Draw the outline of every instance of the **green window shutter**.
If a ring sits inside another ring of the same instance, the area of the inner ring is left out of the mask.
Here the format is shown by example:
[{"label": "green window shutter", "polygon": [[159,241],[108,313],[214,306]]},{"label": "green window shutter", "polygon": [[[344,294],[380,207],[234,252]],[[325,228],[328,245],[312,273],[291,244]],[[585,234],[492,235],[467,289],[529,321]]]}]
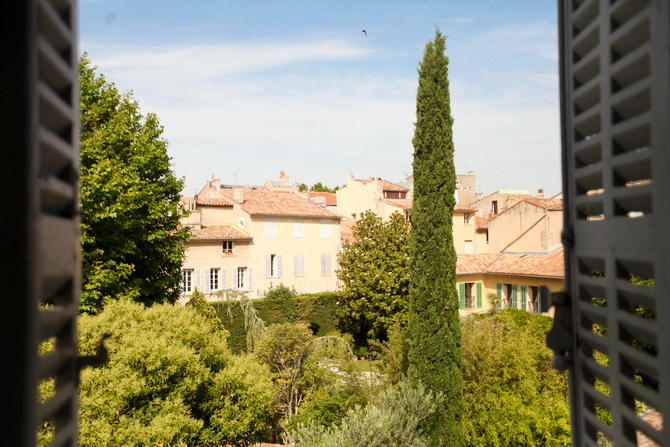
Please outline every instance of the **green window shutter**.
[{"label": "green window shutter", "polygon": [[517,309],[518,309],[518,286],[516,285],[512,285],[512,308]]},{"label": "green window shutter", "polygon": [[476,307],[478,308],[482,308],[482,284],[483,283],[480,282],[476,283]]},{"label": "green window shutter", "polygon": [[498,300],[498,306],[497,304],[498,309],[501,309],[502,307],[502,283],[497,283],[496,287]]},{"label": "green window shutter", "polygon": [[523,310],[527,310],[527,286],[523,285],[521,287],[521,309]]},{"label": "green window shutter", "polygon": [[461,283],[460,285],[459,283],[459,308],[463,310],[466,306],[466,302],[465,291],[466,287],[465,283]]}]

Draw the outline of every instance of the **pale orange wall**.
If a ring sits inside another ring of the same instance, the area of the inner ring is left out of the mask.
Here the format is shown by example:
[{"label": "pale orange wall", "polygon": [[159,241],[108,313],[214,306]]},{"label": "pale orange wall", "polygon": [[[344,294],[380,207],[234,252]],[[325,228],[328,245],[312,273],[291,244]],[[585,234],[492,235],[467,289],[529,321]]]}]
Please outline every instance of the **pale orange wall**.
[{"label": "pale orange wall", "polygon": [[472,241],[472,254],[476,253],[476,230],[474,213],[467,213],[471,216],[468,224],[465,224],[465,213],[462,211],[454,211],[453,216],[453,225],[452,230],[455,250],[457,254],[465,254],[465,241]]},{"label": "pale orange wall", "polygon": [[381,182],[377,180],[370,181],[365,184],[350,177],[347,184],[336,192],[337,200],[337,212],[342,215],[348,218],[353,218],[353,214],[356,214],[355,219],[358,220],[363,212],[370,210],[374,212],[384,220],[382,204],[380,199],[382,192]]},{"label": "pale orange wall", "polygon": [[547,210],[530,204],[522,202],[488,221],[489,241],[489,249],[491,253],[505,252],[547,252],[542,243],[541,235],[546,223],[542,221],[546,216]]},{"label": "pale orange wall", "polygon": [[[558,292],[564,288],[564,282],[562,278],[547,278],[527,276],[506,275],[492,274],[476,274],[472,275],[457,275],[457,291],[459,283],[473,283],[480,282],[483,284],[482,289],[482,308],[476,309],[462,309],[458,311],[462,316],[474,313],[480,313],[489,311],[491,307],[488,297],[489,294],[497,294],[497,284],[515,284],[519,286],[519,299],[521,299],[521,286],[534,287],[546,286],[553,292]],[[544,315],[553,315],[553,309]],[[505,289],[503,286],[503,298],[506,298]],[[519,300],[519,309],[521,309],[521,304]],[[527,303],[527,310],[531,308]],[[525,298],[528,300],[529,296]]]}]

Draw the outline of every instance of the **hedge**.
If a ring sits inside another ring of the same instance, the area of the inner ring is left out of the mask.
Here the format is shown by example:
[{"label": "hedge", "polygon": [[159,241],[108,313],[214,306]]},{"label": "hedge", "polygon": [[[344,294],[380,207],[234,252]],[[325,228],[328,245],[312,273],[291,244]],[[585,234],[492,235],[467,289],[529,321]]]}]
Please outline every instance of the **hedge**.
[{"label": "hedge", "polygon": [[[334,292],[319,293],[303,295],[289,299],[255,299],[251,300],[260,318],[269,325],[276,323],[291,322],[306,322],[317,336],[324,336],[338,330],[338,323],[336,315],[336,308],[338,300],[338,294]],[[246,352],[246,338],[243,314],[241,308],[237,302],[211,302],[225,327],[230,333],[229,344],[232,351],[237,353]]]}]

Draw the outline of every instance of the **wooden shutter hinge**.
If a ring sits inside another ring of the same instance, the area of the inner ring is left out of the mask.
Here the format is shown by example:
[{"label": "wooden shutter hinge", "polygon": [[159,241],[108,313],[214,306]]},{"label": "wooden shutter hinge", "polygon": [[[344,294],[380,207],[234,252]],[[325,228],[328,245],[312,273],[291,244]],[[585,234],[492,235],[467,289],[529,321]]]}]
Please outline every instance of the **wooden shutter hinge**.
[{"label": "wooden shutter hinge", "polygon": [[546,344],[554,353],[552,363],[554,368],[561,371],[566,370],[572,366],[572,335],[573,331],[571,301],[569,294],[563,291],[552,293],[545,285],[540,288],[540,296],[543,298],[551,296],[551,302],[554,309],[554,317],[551,329],[547,332],[546,339]]}]

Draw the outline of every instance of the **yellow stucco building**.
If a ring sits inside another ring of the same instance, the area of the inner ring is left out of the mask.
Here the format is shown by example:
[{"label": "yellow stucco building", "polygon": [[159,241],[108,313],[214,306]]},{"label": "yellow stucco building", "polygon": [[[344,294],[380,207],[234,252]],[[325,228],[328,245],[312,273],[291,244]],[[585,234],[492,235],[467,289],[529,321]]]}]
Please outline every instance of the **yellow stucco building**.
[{"label": "yellow stucco building", "polygon": [[211,179],[194,198],[182,198],[185,208],[191,211],[190,215],[182,219],[182,224],[191,227],[191,239],[187,244],[186,258],[183,267],[183,297],[189,296],[196,287],[210,296],[218,290],[232,289],[243,292],[253,298],[261,296],[272,285],[276,286],[280,283],[294,288],[301,293],[332,291],[337,289],[337,255],[340,245],[340,216],[279,184],[268,183],[264,186],[233,186],[221,185],[219,180]]}]

